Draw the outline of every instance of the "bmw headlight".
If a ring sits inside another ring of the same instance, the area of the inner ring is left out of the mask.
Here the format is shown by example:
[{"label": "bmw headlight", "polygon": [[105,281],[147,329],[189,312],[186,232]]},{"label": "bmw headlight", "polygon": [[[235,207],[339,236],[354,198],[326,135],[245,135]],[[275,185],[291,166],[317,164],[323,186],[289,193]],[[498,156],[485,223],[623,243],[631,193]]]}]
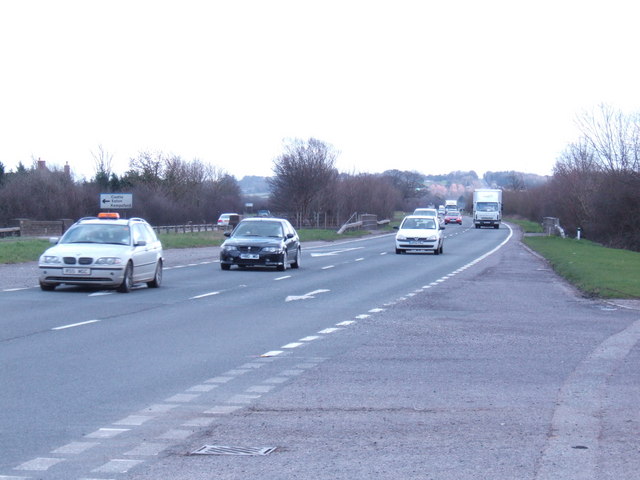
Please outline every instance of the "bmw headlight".
[{"label": "bmw headlight", "polygon": [[98,258],[95,262],[96,265],[118,265],[122,264],[122,259],[118,257],[100,257],[102,258]]},{"label": "bmw headlight", "polygon": [[43,255],[40,259],[40,263],[49,264],[60,264],[61,262],[61,258],[56,256],[47,255]]},{"label": "bmw headlight", "polygon": [[263,252],[268,253],[281,253],[282,251],[282,247],[278,246],[271,246],[269,247],[263,247],[262,250]]},{"label": "bmw headlight", "polygon": [[237,247],[235,246],[229,246],[223,245],[222,248],[225,252],[233,252],[237,251]]}]

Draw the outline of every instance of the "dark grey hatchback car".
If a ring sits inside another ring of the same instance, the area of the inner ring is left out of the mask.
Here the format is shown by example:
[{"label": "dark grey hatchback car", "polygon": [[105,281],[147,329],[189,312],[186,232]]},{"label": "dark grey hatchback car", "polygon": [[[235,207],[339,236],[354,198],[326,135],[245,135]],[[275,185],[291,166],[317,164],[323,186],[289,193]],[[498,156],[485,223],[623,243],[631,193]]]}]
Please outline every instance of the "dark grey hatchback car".
[{"label": "dark grey hatchback car", "polygon": [[288,220],[279,218],[272,218],[251,217],[242,220],[233,231],[224,233],[229,238],[221,245],[220,256],[221,270],[229,270],[233,264],[242,267],[252,267],[257,266],[274,267],[282,271],[289,267],[296,268],[300,267],[301,250],[300,241],[297,233]]}]

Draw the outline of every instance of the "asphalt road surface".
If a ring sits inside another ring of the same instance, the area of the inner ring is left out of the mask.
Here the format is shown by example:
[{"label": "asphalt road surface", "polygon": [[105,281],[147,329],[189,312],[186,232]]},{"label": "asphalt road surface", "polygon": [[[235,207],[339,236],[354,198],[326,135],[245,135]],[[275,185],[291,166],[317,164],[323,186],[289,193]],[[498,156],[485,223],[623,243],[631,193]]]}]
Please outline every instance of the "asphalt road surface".
[{"label": "asphalt road surface", "polygon": [[640,312],[582,298],[555,275],[544,261],[523,247],[509,228],[476,230],[465,226],[447,226],[444,255],[395,255],[392,235],[304,248],[301,269],[283,272],[244,269],[222,272],[215,258],[167,268],[161,289],[140,288],[128,295],[69,287],[46,293],[34,288],[0,292],[2,308],[0,343],[0,480],[13,479],[330,479],[614,479],[638,478],[638,377]]}]

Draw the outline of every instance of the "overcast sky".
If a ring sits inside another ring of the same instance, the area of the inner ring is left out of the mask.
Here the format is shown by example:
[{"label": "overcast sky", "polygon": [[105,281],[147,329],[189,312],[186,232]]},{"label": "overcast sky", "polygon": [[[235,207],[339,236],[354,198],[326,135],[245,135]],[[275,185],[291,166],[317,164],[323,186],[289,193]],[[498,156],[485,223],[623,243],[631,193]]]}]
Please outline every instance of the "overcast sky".
[{"label": "overcast sky", "polygon": [[0,0],[0,160],[8,170],[40,158],[57,167],[68,163],[76,175],[90,177],[95,173],[94,157],[100,146],[113,157],[112,167],[118,175],[125,172],[130,158],[142,151],[162,152],[209,163],[240,179],[246,175],[271,175],[274,158],[283,151],[283,139],[316,137],[339,150],[337,169],[350,173],[375,173],[390,169],[413,170],[430,175],[458,170],[492,171],[513,170],[549,175],[560,153],[580,135],[575,128],[575,116],[604,102],[626,112],[640,112],[640,63],[638,59],[638,0],[535,0],[384,1],[174,0],[105,0]]}]

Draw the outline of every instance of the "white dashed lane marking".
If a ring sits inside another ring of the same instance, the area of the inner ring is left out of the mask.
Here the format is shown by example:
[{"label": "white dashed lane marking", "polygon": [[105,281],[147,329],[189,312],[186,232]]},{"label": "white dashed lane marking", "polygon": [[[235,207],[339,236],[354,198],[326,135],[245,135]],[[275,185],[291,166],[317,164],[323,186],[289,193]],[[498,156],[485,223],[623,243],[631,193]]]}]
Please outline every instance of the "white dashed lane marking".
[{"label": "white dashed lane marking", "polygon": [[235,405],[218,405],[204,412],[206,414],[211,414],[224,415],[232,413],[243,408],[243,406]]},{"label": "white dashed lane marking", "polygon": [[52,328],[54,331],[67,329],[90,324],[100,322],[100,320],[91,320],[87,321],[71,324],[66,325]]},{"label": "white dashed lane marking", "polygon": [[114,423],[114,425],[135,426],[139,426],[152,419],[156,417],[136,415],[132,415],[125,418]]},{"label": "white dashed lane marking", "polygon": [[195,299],[199,299],[217,295],[221,293],[220,291],[213,291],[215,292],[211,292],[195,296],[188,298],[191,300]]},{"label": "white dashed lane marking", "polygon": [[85,434],[85,438],[112,438],[125,432],[129,431],[130,429],[106,428],[101,428],[96,431],[86,435]]},{"label": "white dashed lane marking", "polygon": [[138,465],[144,461],[142,460],[133,460],[115,459],[110,461],[102,466],[91,471],[97,473],[119,473],[123,474],[128,472],[132,468]]},{"label": "white dashed lane marking", "polygon": [[83,452],[100,444],[97,442],[72,442],[68,444],[54,450],[50,453],[59,454],[79,454]]},{"label": "white dashed lane marking", "polygon": [[131,456],[157,456],[159,453],[167,448],[167,444],[157,443],[148,443],[144,442],[129,451],[124,453],[124,455]]},{"label": "white dashed lane marking", "polygon": [[39,457],[24,463],[16,467],[15,466],[15,470],[36,471],[46,471],[51,467],[66,460],[62,458],[43,458]]}]

